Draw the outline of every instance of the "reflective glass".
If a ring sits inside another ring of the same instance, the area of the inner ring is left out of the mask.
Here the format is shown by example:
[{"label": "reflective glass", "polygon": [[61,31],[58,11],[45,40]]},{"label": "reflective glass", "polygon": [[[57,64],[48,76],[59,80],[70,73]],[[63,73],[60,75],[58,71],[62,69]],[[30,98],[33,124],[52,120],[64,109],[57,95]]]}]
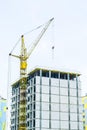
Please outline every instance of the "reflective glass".
[{"label": "reflective glass", "polygon": [[51,87],[51,93],[54,94],[58,95],[59,93],[59,87]]},{"label": "reflective glass", "polygon": [[51,110],[54,111],[59,111],[59,104],[53,103],[51,103]]},{"label": "reflective glass", "polygon": [[49,128],[49,120],[42,120],[42,128]]},{"label": "reflective glass", "polygon": [[59,121],[57,121],[51,120],[51,126],[53,130],[54,128],[54,130],[59,128]]},{"label": "reflective glass", "polygon": [[53,119],[58,120],[59,118],[59,112],[51,112],[51,117],[52,121]]},{"label": "reflective glass", "polygon": [[61,88],[60,91],[60,95],[68,95],[68,88]]},{"label": "reflective glass", "polygon": [[64,80],[60,79],[60,86],[63,87],[68,87],[68,80]]},{"label": "reflective glass", "polygon": [[69,127],[68,121],[61,121],[61,128],[64,129],[68,129]]},{"label": "reflective glass", "polygon": [[62,103],[66,103],[67,105],[68,101],[68,97],[66,96],[60,96],[60,102]]},{"label": "reflective glass", "polygon": [[42,119],[49,119],[49,111],[42,111]]},{"label": "reflective glass", "polygon": [[62,113],[64,112],[60,113],[61,120],[68,120],[68,113]]},{"label": "reflective glass", "polygon": [[51,95],[51,102],[59,103],[59,96],[55,95]]},{"label": "reflective glass", "polygon": [[47,94],[42,94],[42,101],[47,102],[49,102],[49,95]]},{"label": "reflective glass", "polygon": [[49,86],[44,86],[43,84],[42,89],[42,93],[49,93]]},{"label": "reflective glass", "polygon": [[42,110],[49,110],[49,103],[47,103],[43,102],[42,105]]}]

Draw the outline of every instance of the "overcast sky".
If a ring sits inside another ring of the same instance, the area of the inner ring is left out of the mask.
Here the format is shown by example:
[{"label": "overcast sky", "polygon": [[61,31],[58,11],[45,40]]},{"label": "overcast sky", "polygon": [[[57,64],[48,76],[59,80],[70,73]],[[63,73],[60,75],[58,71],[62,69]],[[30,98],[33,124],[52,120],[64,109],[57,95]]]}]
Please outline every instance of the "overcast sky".
[{"label": "overcast sky", "polygon": [[[0,64],[1,62],[0,72],[1,76],[0,81],[0,95],[6,98],[7,93],[8,79],[8,71],[10,72],[11,70],[11,76],[12,76],[9,81],[10,82],[18,78],[19,70],[19,63],[18,59],[13,60],[12,58],[11,61],[9,69],[8,68],[8,56],[13,47],[20,37],[23,34],[44,23],[50,19],[50,18],[54,17],[54,21],[50,26],[44,36],[41,40],[37,47],[34,51],[30,57],[28,61],[29,68],[27,69],[30,69],[37,65],[42,66],[50,66],[48,67],[56,66],[57,68],[61,68],[69,70],[74,70],[81,73],[82,75],[80,78],[82,82],[82,95],[84,95],[87,91],[86,86],[87,88],[87,0],[4,0],[0,0],[0,47]],[[55,46],[54,51],[54,55],[53,53],[52,46]],[[32,40],[34,40],[34,38],[32,35]]]}]

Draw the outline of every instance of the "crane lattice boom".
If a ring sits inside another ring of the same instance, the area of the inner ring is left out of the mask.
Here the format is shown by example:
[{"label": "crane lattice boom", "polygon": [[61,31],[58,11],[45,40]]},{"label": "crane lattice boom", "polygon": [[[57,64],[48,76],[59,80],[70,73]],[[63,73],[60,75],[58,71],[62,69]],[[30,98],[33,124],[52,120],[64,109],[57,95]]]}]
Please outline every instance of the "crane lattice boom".
[{"label": "crane lattice boom", "polygon": [[19,56],[11,54],[11,52],[9,55],[13,56],[20,59],[20,86],[19,90],[20,88],[19,94],[20,94],[19,109],[19,121],[18,130],[27,130],[26,117],[26,95],[27,81],[27,60],[32,53],[35,48],[46,31],[50,24],[53,20],[55,18],[50,19],[48,22],[47,22],[45,26],[40,33],[37,38],[32,44],[31,49],[30,49],[28,53],[27,51],[27,47],[26,49],[24,41],[24,37],[22,34],[21,39],[21,52]]}]

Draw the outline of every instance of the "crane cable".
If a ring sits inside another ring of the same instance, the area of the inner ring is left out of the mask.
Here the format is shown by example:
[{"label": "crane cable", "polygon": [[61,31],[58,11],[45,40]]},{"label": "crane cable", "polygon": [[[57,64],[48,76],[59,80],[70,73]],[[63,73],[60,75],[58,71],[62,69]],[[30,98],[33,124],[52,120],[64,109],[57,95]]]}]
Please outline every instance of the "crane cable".
[{"label": "crane cable", "polygon": [[33,29],[32,30],[25,33],[22,35],[26,35],[40,28],[46,24],[41,24],[43,25],[40,25],[37,27]]},{"label": "crane cable", "polygon": [[51,35],[52,40],[51,38],[52,42],[52,60],[54,60],[54,54],[55,44],[55,40],[54,29],[54,25],[55,27],[54,22],[53,20],[52,27],[52,32],[51,33],[52,37]]},{"label": "crane cable", "polygon": [[[43,24],[33,29],[32,30],[25,33],[22,35],[26,35],[40,28],[46,24]],[[20,38],[19,37],[18,41],[17,41],[9,54],[9,55],[12,54],[12,53],[20,41],[22,39]]]},{"label": "crane cable", "polygon": [[20,37],[14,46],[9,54],[9,55],[12,54],[13,51],[16,47],[20,40]]}]

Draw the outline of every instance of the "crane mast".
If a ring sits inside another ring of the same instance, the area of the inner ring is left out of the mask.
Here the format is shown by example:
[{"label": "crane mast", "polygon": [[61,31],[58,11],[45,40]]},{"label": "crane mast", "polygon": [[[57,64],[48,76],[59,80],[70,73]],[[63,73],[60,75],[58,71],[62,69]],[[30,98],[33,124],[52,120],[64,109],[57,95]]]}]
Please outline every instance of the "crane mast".
[{"label": "crane mast", "polygon": [[26,118],[26,96],[27,82],[27,60],[35,48],[42,37],[46,31],[48,27],[53,20],[55,18],[50,19],[48,22],[47,22],[45,26],[40,33],[37,38],[32,44],[31,48],[28,53],[27,50],[25,46],[24,39],[24,35],[21,36],[21,51],[19,56],[11,54],[11,52],[9,55],[13,56],[20,59],[20,82],[19,93],[20,97],[19,104],[19,121],[18,130],[27,130],[27,126],[26,121],[27,123]]}]

